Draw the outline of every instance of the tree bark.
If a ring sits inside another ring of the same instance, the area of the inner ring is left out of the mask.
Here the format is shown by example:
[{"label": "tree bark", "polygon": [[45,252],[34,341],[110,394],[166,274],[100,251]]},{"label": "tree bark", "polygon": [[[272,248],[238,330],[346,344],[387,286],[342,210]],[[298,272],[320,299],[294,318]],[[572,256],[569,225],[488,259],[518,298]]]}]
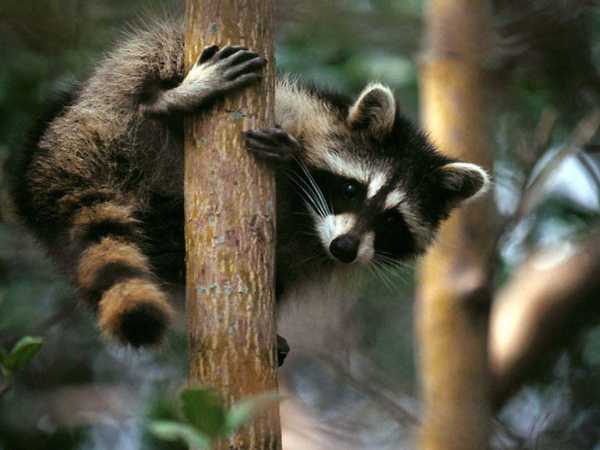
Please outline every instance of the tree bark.
[{"label": "tree bark", "polygon": [[[185,225],[187,260],[187,302],[189,357],[189,383],[217,387],[227,405],[247,396],[277,389],[276,327],[274,313],[274,250],[275,216],[274,178],[267,168],[259,165],[247,154],[242,137],[242,130],[273,126],[274,76],[273,61],[272,0],[188,0],[186,5],[186,67],[190,68],[204,47],[211,45],[242,45],[259,52],[269,61],[263,81],[216,104],[209,114],[186,121],[185,168]],[[281,441],[278,408],[274,407],[235,435],[219,443],[215,448],[220,449],[268,450],[281,448]]]},{"label": "tree bark", "polygon": [[[490,390],[486,348],[487,308],[490,297],[489,289],[488,262],[493,243],[491,202],[480,199],[455,212],[443,226],[437,243],[425,258],[421,267],[416,317],[423,399],[425,404],[423,425],[421,431],[421,448],[425,450],[482,450],[488,448],[491,419]],[[487,2],[471,0],[430,0],[428,4],[426,49],[420,69],[422,120],[433,141],[449,156],[491,168],[490,139],[486,117],[485,78],[483,60],[487,53],[488,21]]]}]

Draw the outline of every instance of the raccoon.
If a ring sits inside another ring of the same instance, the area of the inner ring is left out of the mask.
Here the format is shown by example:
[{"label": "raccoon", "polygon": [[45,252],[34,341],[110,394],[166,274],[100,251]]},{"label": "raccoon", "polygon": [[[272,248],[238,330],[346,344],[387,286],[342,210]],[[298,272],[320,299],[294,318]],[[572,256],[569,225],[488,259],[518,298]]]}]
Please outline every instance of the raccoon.
[{"label": "raccoon", "polygon": [[[158,344],[174,314],[169,292],[185,283],[183,219],[183,117],[187,112],[210,114],[213,103],[259,80],[266,61],[258,54],[241,46],[207,47],[189,73],[184,74],[182,26],[167,21],[133,33],[125,42],[110,53],[47,121],[20,156],[21,162],[13,171],[13,198],[19,215],[62,267],[70,274],[81,298],[97,313],[99,326],[104,335],[135,347]],[[249,151],[274,169],[277,183],[277,296],[280,301],[297,296],[305,284],[316,285],[375,264],[391,264],[417,256],[426,250],[440,224],[459,203],[485,190],[489,178],[480,166],[446,158],[400,113],[397,101],[388,86],[372,82],[354,100],[283,77],[276,83],[275,128],[247,131],[244,137]]]}]

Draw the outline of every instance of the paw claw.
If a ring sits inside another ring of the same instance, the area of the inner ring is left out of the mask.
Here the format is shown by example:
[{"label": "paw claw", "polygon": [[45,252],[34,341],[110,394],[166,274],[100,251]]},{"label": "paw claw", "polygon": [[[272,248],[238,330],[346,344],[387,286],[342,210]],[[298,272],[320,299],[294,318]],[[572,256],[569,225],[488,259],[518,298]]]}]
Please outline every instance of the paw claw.
[{"label": "paw claw", "polygon": [[286,132],[279,128],[265,128],[267,129],[249,130],[243,133],[246,143],[248,151],[254,154],[257,158],[277,162],[288,162],[293,160],[300,151],[301,147],[297,140],[295,139]]},{"label": "paw claw", "polygon": [[217,45],[212,45],[207,47],[202,51],[197,64],[202,64],[209,60],[218,52],[219,48]]},{"label": "paw claw", "polygon": [[216,45],[212,45],[203,50],[191,74],[184,81],[188,80],[189,90],[199,90],[198,97],[202,99],[219,97],[259,81],[262,77],[261,72],[267,61],[257,53],[242,46],[226,46],[221,48]]},{"label": "paw claw", "polygon": [[228,57],[234,54],[249,50],[245,47],[241,46],[225,46],[216,54],[216,58],[220,60],[226,59]]},{"label": "paw claw", "polygon": [[244,74],[250,73],[254,73],[263,67],[266,63],[265,59],[260,57],[256,57],[246,61],[238,65],[234,66],[230,69],[226,71],[224,75],[227,80],[233,80],[240,76]]}]

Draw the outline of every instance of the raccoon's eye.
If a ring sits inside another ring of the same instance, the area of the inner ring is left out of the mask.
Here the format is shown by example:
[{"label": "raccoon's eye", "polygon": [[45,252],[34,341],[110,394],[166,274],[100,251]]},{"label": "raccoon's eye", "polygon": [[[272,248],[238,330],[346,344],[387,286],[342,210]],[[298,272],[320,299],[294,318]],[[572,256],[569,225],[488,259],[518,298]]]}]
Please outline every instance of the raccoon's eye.
[{"label": "raccoon's eye", "polygon": [[359,189],[356,183],[351,182],[347,182],[343,184],[342,189],[343,194],[345,198],[349,199],[353,199],[358,195],[359,191]]},{"label": "raccoon's eye", "polygon": [[386,227],[392,227],[397,226],[403,224],[403,219],[401,215],[397,212],[393,211],[392,211],[385,213],[383,216],[383,222]]}]

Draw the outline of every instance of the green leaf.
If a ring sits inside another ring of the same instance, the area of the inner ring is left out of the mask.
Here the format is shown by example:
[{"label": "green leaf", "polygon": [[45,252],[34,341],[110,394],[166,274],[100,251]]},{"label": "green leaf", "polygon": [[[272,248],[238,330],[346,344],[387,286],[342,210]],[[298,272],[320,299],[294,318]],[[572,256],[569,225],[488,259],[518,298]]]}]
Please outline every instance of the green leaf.
[{"label": "green leaf", "polygon": [[25,336],[18,341],[8,355],[4,357],[3,365],[6,370],[13,372],[27,365],[30,361],[40,350],[43,344],[43,339],[38,337]]},{"label": "green leaf", "polygon": [[187,446],[199,450],[209,449],[211,445],[211,440],[203,434],[190,425],[182,423],[170,421],[154,421],[148,427],[151,433],[161,440],[174,441],[181,440],[185,442]]},{"label": "green leaf", "polygon": [[269,392],[241,400],[232,406],[227,415],[226,420],[225,435],[229,435],[233,433],[239,428],[247,423],[252,419],[260,412],[275,402],[280,401],[283,397],[275,392]]},{"label": "green leaf", "polygon": [[226,411],[222,402],[217,392],[212,389],[202,388],[191,388],[183,390],[180,396],[183,413],[188,422],[201,432],[213,438],[221,435],[224,429],[226,420]]}]

